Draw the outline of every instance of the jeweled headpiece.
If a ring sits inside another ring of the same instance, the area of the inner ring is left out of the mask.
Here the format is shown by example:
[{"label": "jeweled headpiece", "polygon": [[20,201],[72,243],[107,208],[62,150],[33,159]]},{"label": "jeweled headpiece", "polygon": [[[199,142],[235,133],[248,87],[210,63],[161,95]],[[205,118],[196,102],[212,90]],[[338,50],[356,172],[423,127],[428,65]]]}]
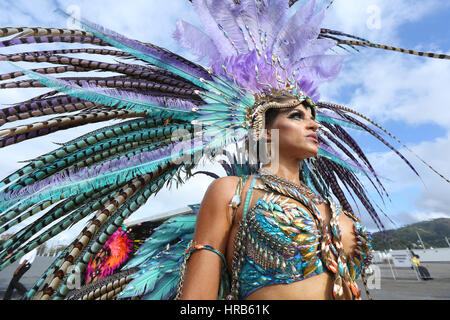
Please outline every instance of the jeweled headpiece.
[{"label": "jeweled headpiece", "polygon": [[[310,109],[314,119],[316,116],[316,106],[312,99],[303,92],[302,91],[298,92],[295,90],[287,90],[277,91],[273,89],[271,93],[260,97],[259,95],[255,100],[255,104],[249,110],[247,114],[247,120],[248,127],[252,129],[253,133],[252,137],[257,141],[261,138],[261,134],[265,128],[265,117],[266,111],[272,108],[282,109],[283,108],[292,108],[301,104]],[[290,101],[280,102],[276,100],[283,97]]]}]

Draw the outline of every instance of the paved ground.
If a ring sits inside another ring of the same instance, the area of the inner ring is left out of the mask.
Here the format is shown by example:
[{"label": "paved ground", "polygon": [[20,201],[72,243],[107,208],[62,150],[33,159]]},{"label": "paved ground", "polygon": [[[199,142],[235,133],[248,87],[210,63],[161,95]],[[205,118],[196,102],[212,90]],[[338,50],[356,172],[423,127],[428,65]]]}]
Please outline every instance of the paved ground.
[{"label": "paved ground", "polygon": [[[376,281],[370,281],[374,289],[368,289],[373,299],[378,300],[450,300],[450,263],[423,263],[422,265],[427,268],[434,280],[418,280],[415,271],[409,268],[392,268],[387,264],[380,264],[374,266],[380,269],[381,276],[378,289]],[[362,281],[359,285],[362,292],[363,299],[366,297]]]},{"label": "paved ground", "polygon": [[[423,263],[430,273],[434,280],[422,281],[418,281],[414,271],[408,268],[394,268],[392,272],[388,264],[377,264],[374,268],[379,268],[380,280],[378,284],[374,277],[369,278],[370,293],[373,299],[378,300],[450,300],[450,263]],[[25,287],[30,288],[39,279],[42,274],[49,266],[53,260],[53,258],[38,256],[29,271],[22,277],[21,282]],[[17,262],[0,272],[0,298],[2,300],[13,273],[19,264]],[[364,291],[363,283],[359,281],[359,286],[361,290],[363,299],[367,298]],[[15,294],[12,299],[18,299],[19,295]]]},{"label": "paved ground", "polygon": [[[37,256],[30,269],[23,276],[20,281],[27,289],[30,289],[35,283],[42,275],[52,263],[55,257],[45,257]],[[20,263],[16,262],[0,272],[0,299],[3,299],[3,297],[6,292],[7,288],[15,270],[16,270]],[[19,295],[14,291],[13,299],[18,299]]]}]

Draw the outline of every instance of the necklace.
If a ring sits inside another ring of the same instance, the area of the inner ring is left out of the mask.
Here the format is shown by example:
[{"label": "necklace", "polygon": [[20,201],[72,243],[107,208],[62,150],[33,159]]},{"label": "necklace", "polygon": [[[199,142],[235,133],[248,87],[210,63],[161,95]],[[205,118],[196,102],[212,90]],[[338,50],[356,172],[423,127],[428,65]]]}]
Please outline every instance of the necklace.
[{"label": "necklace", "polygon": [[[300,184],[294,183],[284,178],[275,175],[271,173],[265,168],[260,168],[258,172],[260,177],[264,184],[272,189],[274,189],[279,192],[281,191],[280,185],[281,186],[287,187],[286,191],[290,194],[294,194],[298,198],[297,191],[301,195],[306,196],[310,200],[316,204],[325,203],[327,202],[323,198],[319,196],[307,186],[300,181]],[[304,198],[302,202],[304,202]]]}]

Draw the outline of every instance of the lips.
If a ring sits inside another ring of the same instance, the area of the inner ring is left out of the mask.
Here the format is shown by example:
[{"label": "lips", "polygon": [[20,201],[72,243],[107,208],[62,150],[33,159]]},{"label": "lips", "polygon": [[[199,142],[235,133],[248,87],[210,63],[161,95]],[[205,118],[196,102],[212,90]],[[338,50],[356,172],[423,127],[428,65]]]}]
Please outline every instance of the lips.
[{"label": "lips", "polygon": [[307,136],[307,137],[312,139],[313,140],[317,143],[318,143],[318,135],[315,133],[313,133]]}]

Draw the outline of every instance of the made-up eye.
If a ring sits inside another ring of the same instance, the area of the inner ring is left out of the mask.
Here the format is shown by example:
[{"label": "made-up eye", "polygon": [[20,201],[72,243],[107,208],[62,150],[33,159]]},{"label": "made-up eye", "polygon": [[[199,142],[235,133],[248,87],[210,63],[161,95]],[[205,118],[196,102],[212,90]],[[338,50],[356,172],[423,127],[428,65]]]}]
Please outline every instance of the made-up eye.
[{"label": "made-up eye", "polygon": [[292,119],[296,119],[303,120],[305,119],[305,116],[304,112],[300,111],[295,111],[291,113],[288,118]]}]

